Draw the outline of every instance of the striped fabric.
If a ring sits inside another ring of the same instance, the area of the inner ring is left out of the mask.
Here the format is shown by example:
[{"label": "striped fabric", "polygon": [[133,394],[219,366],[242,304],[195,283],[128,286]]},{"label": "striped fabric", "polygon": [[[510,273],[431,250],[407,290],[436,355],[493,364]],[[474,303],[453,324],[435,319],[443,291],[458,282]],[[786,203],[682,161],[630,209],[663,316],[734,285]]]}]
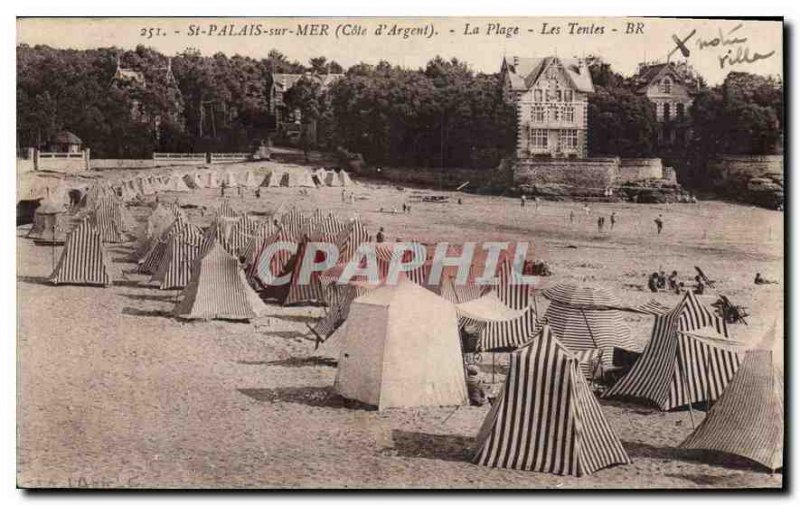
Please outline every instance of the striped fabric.
[{"label": "striped fabric", "polygon": [[49,278],[55,284],[79,284],[107,286],[111,284],[109,269],[103,248],[102,241],[98,232],[89,219],[85,219],[69,233],[65,245],[56,267]]},{"label": "striped fabric", "polygon": [[369,241],[369,235],[363,223],[358,219],[353,219],[344,230],[342,230],[336,240],[336,244],[338,248],[340,256],[339,260],[342,264],[348,262],[354,255],[356,251],[361,244]]},{"label": "striped fabric", "polygon": [[512,309],[523,309],[529,306],[531,302],[530,297],[530,286],[523,284],[513,282],[513,264],[511,259],[505,254],[500,257],[497,275],[499,281],[495,289],[500,299]]},{"label": "striped fabric", "polygon": [[463,324],[474,324],[481,328],[477,348],[480,352],[503,351],[515,349],[525,344],[536,333],[536,315],[533,307],[529,306],[518,318],[502,321],[482,321],[462,316]]},{"label": "striped fabric", "polygon": [[261,303],[256,294],[249,288],[240,272],[238,261],[225,251],[219,243],[215,243],[207,255],[196,259],[193,266],[191,280],[182,293],[182,300],[176,305],[175,312],[176,317],[191,319],[215,319],[248,320],[257,316],[256,309]]},{"label": "striped fabric", "polygon": [[223,198],[219,203],[216,209],[216,214],[217,218],[237,218],[238,216],[237,212],[233,209],[228,198]]},{"label": "striped fabric", "polygon": [[577,371],[578,359],[556,340],[546,325],[530,343],[511,354],[509,370],[502,393],[487,416],[477,438],[476,463],[484,466],[579,476],[585,475],[615,464],[628,464],[630,460],[616,435],[608,423],[584,379]]},{"label": "striped fabric", "polygon": [[272,244],[282,242],[293,243],[294,239],[287,231],[282,228],[264,241],[263,246],[259,252],[258,258],[254,264],[253,278],[264,288],[269,287],[274,279],[284,273],[287,265],[292,258],[292,253],[282,248],[277,251],[268,259],[265,253],[267,248]]},{"label": "striped fabric", "polygon": [[126,241],[123,231],[122,215],[117,202],[109,198],[103,198],[96,202],[93,213],[93,224],[96,228],[104,243],[120,243]]},{"label": "striped fabric", "polygon": [[190,224],[184,228],[176,231],[167,239],[167,246],[163,257],[156,272],[151,279],[151,282],[157,282],[161,290],[168,289],[184,288],[190,282],[193,263],[199,254],[203,243],[203,232],[194,225]]},{"label": "striped fabric", "polygon": [[342,285],[333,283],[325,288],[325,296],[329,309],[323,318],[319,320],[312,330],[315,334],[324,339],[334,332],[348,316],[352,302],[356,298],[368,290],[364,288],[351,284]]},{"label": "striped fabric", "polygon": [[227,243],[229,251],[236,257],[241,257],[247,244],[254,234],[260,222],[252,218],[245,213],[232,225]]},{"label": "striped fabric", "polygon": [[715,345],[708,339],[700,339],[688,333],[708,327],[724,338],[728,338],[726,324],[698,301],[693,293],[687,292],[679,304],[667,314],[656,315],[651,340],[630,371],[607,392],[605,396],[645,400],[653,403],[663,410],[669,410],[689,404],[717,399],[733,377],[739,365],[739,355],[726,346]]},{"label": "striped fabric", "polygon": [[607,288],[584,285],[575,283],[563,283],[545,289],[542,294],[552,302],[557,302],[563,305],[596,309],[603,308],[618,308],[622,306],[622,301]]},{"label": "striped fabric", "polygon": [[[304,241],[298,245],[296,253],[286,266],[284,273],[291,275],[290,282],[282,305],[295,305],[303,303],[316,303],[320,304],[325,302],[325,298],[319,272],[313,272],[309,278],[309,282],[301,282],[300,277],[302,266],[302,262],[308,246],[308,242]],[[314,262],[321,261],[323,258],[317,257]],[[318,250],[317,256],[325,254]]]},{"label": "striped fabric", "polygon": [[308,222],[308,218],[295,208],[291,208],[289,212],[285,213],[281,216],[281,224],[285,234],[293,240],[297,240],[301,239],[303,234],[306,230]]},{"label": "striped fabric", "polygon": [[556,301],[552,301],[545,312],[545,317],[550,326],[551,330],[561,343],[574,352],[595,349],[602,349],[603,365],[609,367],[613,365],[613,348],[619,348],[627,350],[639,351],[631,336],[630,330],[624,322],[622,312],[614,309],[597,309],[566,305]]},{"label": "striped fabric", "polygon": [[707,450],[738,455],[756,462],[773,471],[783,467],[784,433],[784,389],[783,368],[776,360],[772,351],[765,349],[753,349],[746,352],[738,371],[719,400],[711,409],[701,424],[680,446],[684,449]]},{"label": "striped fabric", "polygon": [[182,233],[190,225],[181,217],[177,217],[170,226],[151,242],[152,244],[150,249],[142,258],[137,269],[137,273],[145,273],[152,274],[156,272],[165,254],[170,237],[176,233]]}]

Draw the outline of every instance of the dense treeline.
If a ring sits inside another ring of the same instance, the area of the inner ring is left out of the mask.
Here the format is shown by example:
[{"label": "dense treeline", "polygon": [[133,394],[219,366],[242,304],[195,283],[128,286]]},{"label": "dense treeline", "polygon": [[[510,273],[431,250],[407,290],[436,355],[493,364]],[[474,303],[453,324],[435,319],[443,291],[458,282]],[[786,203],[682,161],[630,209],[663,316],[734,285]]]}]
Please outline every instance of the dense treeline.
[{"label": "dense treeline", "polygon": [[[323,57],[311,59],[308,65],[293,62],[274,50],[265,59],[222,55],[204,56],[190,49],[170,59],[142,45],[132,52],[111,48],[78,51],[21,45],[17,48],[18,82],[17,90],[18,140],[20,146],[42,145],[62,128],[75,132],[93,151],[93,157],[147,157],[154,151],[236,151],[249,149],[253,142],[266,138],[275,130],[274,117],[269,113],[270,73],[344,73],[344,77],[324,89],[316,79],[301,79],[284,97],[291,110],[300,110],[305,127],[300,141],[304,147],[359,153],[370,163],[407,166],[492,167],[514,152],[516,119],[514,107],[503,99],[499,74],[473,73],[465,62],[435,58],[422,69],[407,69],[382,62],[376,65],[358,64],[346,70]],[[742,73],[731,73],[723,84],[710,88],[702,85],[690,113],[683,119],[693,135],[683,148],[680,162],[701,171],[706,160],[718,153],[757,154],[771,153],[781,148],[783,119],[782,84],[768,78]],[[588,62],[597,91],[589,99],[589,148],[591,156],[672,156],[656,146],[657,121],[650,101],[636,90],[632,81],[618,74],[598,57]],[[119,57],[122,67],[142,73],[146,87],[113,80]],[[168,64],[175,80],[169,80]],[[313,125],[315,135],[307,135]]]},{"label": "dense treeline", "polygon": [[685,175],[694,176],[702,175],[708,160],[719,154],[772,154],[782,151],[783,129],[783,83],[772,78],[741,72],[730,72],[723,83],[709,88],[700,78],[700,88],[688,113],[684,118],[673,117],[667,126],[674,128],[690,130],[688,141],[678,144],[678,149],[657,146],[656,133],[659,126],[652,105],[644,95],[636,92],[636,83],[614,72],[609,65],[598,58],[591,58],[589,65],[596,91],[589,99],[589,148],[591,156],[606,156],[637,157],[660,156],[682,169]]},{"label": "dense treeline", "polygon": [[[269,113],[269,73],[274,72],[298,73],[310,69],[274,51],[262,60],[238,56],[228,57],[220,52],[207,58],[190,49],[168,60],[164,55],[140,45],[134,51],[106,48],[80,51],[21,45],[17,49],[18,83],[17,87],[18,141],[20,146],[44,145],[58,130],[67,129],[75,133],[92,149],[94,157],[148,157],[154,150],[169,151],[244,150],[255,139],[264,138],[273,127]],[[113,80],[119,56],[122,68],[142,72],[146,86]],[[167,80],[169,64],[175,81]],[[342,70],[335,62],[330,62],[334,70]]]}]

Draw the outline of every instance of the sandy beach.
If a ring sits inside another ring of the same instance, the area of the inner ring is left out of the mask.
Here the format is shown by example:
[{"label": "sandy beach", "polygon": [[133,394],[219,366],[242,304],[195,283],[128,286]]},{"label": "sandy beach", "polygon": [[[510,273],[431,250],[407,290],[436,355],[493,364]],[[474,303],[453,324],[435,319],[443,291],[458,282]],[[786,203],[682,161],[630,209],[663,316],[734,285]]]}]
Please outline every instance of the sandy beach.
[{"label": "sandy beach", "polygon": [[[699,411],[662,412],[646,405],[600,400],[603,411],[634,463],[579,478],[482,467],[471,463],[473,440],[489,407],[451,407],[377,411],[348,408],[332,390],[336,363],[313,357],[314,337],[306,328],[324,314],[323,307],[267,307],[267,315],[249,323],[180,321],[170,316],[179,292],[144,286],[148,276],[132,273],[135,265],[126,260],[133,244],[107,244],[114,284],[108,288],[50,285],[46,280],[62,247],[39,246],[24,237],[29,225],[17,229],[18,321],[18,485],[23,487],[306,488],[615,488],[780,487],[782,477],[741,461],[709,459],[677,448],[705,414]],[[591,203],[588,215],[580,202],[529,202],[524,208],[513,198],[402,188],[370,180],[353,186],[354,203],[342,201],[342,188],[262,188],[260,199],[250,190],[227,189],[232,208],[262,216],[293,205],[306,212],[330,211],[344,219],[357,213],[372,234],[384,226],[389,242],[398,238],[425,242],[530,241],[530,258],[545,261],[553,272],[538,288],[565,281],[584,281],[608,287],[627,304],[638,305],[652,299],[671,306],[680,299],[673,293],[651,293],[645,288],[650,272],[677,270],[682,281],[692,285],[695,265],[716,281],[716,290],[751,312],[747,325],[731,325],[733,339],[755,342],[776,318],[783,318],[784,213],[710,200],[695,204],[643,205],[628,203]],[[159,194],[160,202],[179,200],[193,222],[205,225],[219,198],[220,189]],[[642,349],[649,340],[652,318],[626,312],[625,320]],[[264,173],[273,163],[231,164],[229,170]],[[481,367],[485,382],[502,381],[502,373],[492,374],[491,358],[485,354]],[[614,230],[597,231],[597,216],[617,216]],[[752,282],[757,271],[780,284],[759,286]],[[424,203],[420,195],[448,195],[446,203]],[[150,213],[147,206],[129,207],[140,222]],[[113,181],[129,173],[109,170],[100,177]],[[659,236],[653,220],[661,213],[666,227]],[[708,305],[717,298],[710,290],[700,299]],[[399,212],[404,202],[411,202],[411,214]],[[543,312],[548,302],[539,295],[538,309]]]}]

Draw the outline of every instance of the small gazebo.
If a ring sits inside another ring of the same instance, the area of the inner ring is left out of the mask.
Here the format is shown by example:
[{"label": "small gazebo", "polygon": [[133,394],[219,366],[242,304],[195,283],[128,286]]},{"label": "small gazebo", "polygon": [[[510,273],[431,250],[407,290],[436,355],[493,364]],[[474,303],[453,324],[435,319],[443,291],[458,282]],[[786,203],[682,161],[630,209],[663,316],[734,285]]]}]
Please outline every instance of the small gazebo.
[{"label": "small gazebo", "polygon": [[78,136],[71,132],[66,130],[63,130],[56,135],[49,143],[50,150],[54,152],[71,153],[79,153],[82,148],[82,141]]}]

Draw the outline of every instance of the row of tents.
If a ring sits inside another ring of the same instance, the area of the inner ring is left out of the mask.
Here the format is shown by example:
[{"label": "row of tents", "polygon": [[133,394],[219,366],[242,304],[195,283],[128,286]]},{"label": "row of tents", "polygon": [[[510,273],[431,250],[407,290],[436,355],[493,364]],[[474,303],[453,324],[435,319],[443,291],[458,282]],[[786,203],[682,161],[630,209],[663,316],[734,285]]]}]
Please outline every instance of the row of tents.
[{"label": "row of tents", "polygon": [[[655,317],[651,339],[628,373],[604,394],[605,398],[645,401],[665,411],[714,401],[704,421],[682,446],[688,449],[709,449],[742,455],[773,469],[782,467],[783,366],[774,357],[775,331],[770,342],[750,350],[730,338],[726,324],[689,292],[672,309],[651,302],[638,307],[626,307],[608,290],[572,284],[556,285],[542,292],[551,303],[539,320],[530,291],[510,282],[511,262],[502,258],[498,266],[499,284],[489,287],[454,282],[454,272],[445,272],[439,284],[429,286],[430,260],[395,283],[386,282],[395,244],[373,244],[382,282],[375,286],[359,279],[343,286],[333,281],[343,262],[302,284],[298,278],[300,260],[309,241],[334,242],[348,261],[371,238],[358,218],[345,221],[319,211],[307,216],[293,208],[264,222],[236,212],[223,199],[210,226],[204,230],[190,223],[180,207],[157,205],[145,224],[131,259],[163,289],[182,289],[174,315],[192,319],[253,319],[269,298],[283,304],[318,303],[328,306],[326,316],[313,328],[322,343],[316,353],[332,355],[339,362],[334,387],[341,396],[383,408],[435,405],[463,405],[468,403],[460,331],[469,326],[478,332],[481,351],[512,351],[506,383],[478,433],[475,462],[488,466],[578,475],[630,461],[588,385],[585,365],[600,356],[601,362],[617,348],[633,349],[629,331],[624,327],[622,312],[633,311]],[[69,233],[58,264],[51,277],[54,283],[110,284],[103,244],[132,228],[117,193],[101,188],[88,192],[76,227]],[[267,254],[268,246],[282,240],[297,244],[295,253]],[[290,279],[284,286],[273,286],[276,276]]]},{"label": "row of tents", "polygon": [[199,189],[239,188],[278,187],[296,187],[305,188],[328,187],[349,187],[355,185],[350,176],[345,170],[337,171],[320,168],[312,172],[299,166],[296,170],[271,169],[262,176],[251,170],[236,172],[232,171],[196,170],[191,172],[156,175],[143,175],[124,179],[115,184],[114,188],[122,199],[126,201],[135,199],[137,195],[150,196],[160,192],[183,193]]}]

